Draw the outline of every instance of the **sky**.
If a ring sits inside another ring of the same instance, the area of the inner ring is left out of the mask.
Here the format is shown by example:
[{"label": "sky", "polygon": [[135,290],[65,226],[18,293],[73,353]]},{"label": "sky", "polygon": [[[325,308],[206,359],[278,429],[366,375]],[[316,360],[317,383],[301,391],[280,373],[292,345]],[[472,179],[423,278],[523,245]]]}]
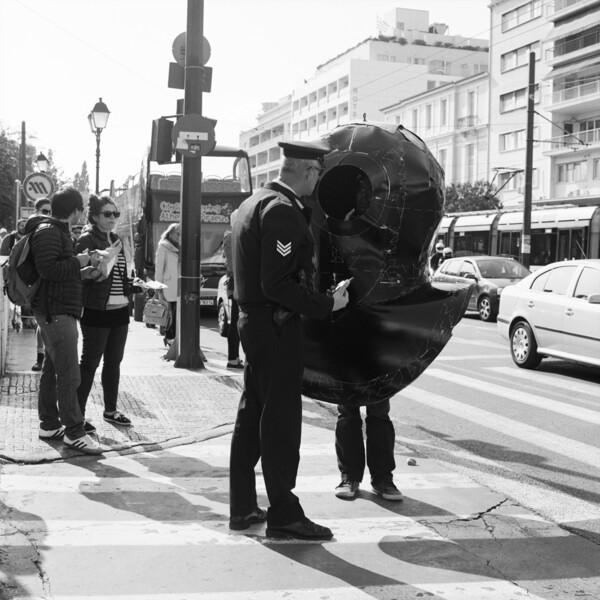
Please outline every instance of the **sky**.
[{"label": "sky", "polygon": [[[186,29],[187,0],[0,0],[0,122],[19,141],[22,121],[26,122],[27,136],[39,152],[53,151],[55,164],[63,170],[65,178],[72,179],[86,161],[92,188],[95,182],[96,142],[86,117],[101,96],[111,113],[101,137],[100,188],[108,188],[112,179],[117,187],[137,171],[150,140],[152,119],[176,113],[176,100],[185,92],[167,88],[168,64],[174,61],[172,50],[174,39]],[[207,66],[213,67],[212,92],[203,95],[203,115],[217,120],[216,142],[237,147],[240,132],[254,127],[263,102],[278,101],[304,80],[312,76],[317,66],[370,36],[377,35],[376,19],[397,7],[428,10],[430,22],[443,22],[449,26],[448,34],[489,39],[489,0],[204,0],[204,34],[212,49]]]}]

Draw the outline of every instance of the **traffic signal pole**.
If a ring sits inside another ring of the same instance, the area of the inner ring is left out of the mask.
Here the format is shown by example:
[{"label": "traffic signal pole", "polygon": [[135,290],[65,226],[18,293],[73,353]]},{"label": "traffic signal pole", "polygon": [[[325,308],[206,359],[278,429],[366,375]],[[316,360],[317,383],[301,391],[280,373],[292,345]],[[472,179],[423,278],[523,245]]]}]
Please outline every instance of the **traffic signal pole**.
[{"label": "traffic signal pole", "polygon": [[[203,368],[202,354],[200,348],[200,296],[201,220],[201,188],[202,178],[201,157],[182,157],[180,270],[180,291],[178,305],[177,334],[176,339],[179,346],[174,366],[178,368],[197,369]],[[187,28],[185,57],[184,115],[193,114],[202,115],[203,45],[203,18],[204,0],[188,0],[187,9]]]},{"label": "traffic signal pole", "polygon": [[530,265],[531,245],[531,227],[532,193],[533,155],[534,113],[535,91],[535,52],[530,52],[529,61],[528,99],[527,108],[526,149],[525,178],[524,200],[523,213],[523,228],[521,244],[521,261],[524,266],[529,269]]}]

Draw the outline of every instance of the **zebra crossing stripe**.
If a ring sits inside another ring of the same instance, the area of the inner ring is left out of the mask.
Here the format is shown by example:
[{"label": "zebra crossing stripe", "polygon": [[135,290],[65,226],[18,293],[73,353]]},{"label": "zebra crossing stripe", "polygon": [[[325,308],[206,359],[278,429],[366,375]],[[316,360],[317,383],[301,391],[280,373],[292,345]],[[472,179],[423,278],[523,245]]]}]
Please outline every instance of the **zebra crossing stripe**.
[{"label": "zebra crossing stripe", "polygon": [[425,371],[424,377],[428,376],[464,386],[512,401],[536,407],[590,423],[600,425],[600,412],[591,410],[521,391],[517,394],[512,390],[496,384],[438,369],[433,368]]},{"label": "zebra crossing stripe", "polygon": [[600,449],[554,433],[507,418],[495,413],[489,412],[471,405],[459,402],[444,396],[412,387],[408,387],[400,392],[401,396],[452,415],[453,416],[486,427],[509,437],[516,438],[556,454],[561,454],[578,462],[592,466],[596,469],[600,462]]},{"label": "zebra crossing stripe", "polygon": [[[512,378],[516,378],[525,380],[531,383],[539,383],[550,386],[554,388],[561,388],[567,390],[571,393],[573,392],[590,395],[596,399],[600,391],[600,387],[596,384],[583,382],[579,380],[575,381],[558,376],[546,374],[531,370],[507,367],[488,367],[485,371],[491,371]],[[598,401],[594,400],[588,403],[593,406],[599,406]],[[577,401],[581,402],[582,398],[577,398]]]}]

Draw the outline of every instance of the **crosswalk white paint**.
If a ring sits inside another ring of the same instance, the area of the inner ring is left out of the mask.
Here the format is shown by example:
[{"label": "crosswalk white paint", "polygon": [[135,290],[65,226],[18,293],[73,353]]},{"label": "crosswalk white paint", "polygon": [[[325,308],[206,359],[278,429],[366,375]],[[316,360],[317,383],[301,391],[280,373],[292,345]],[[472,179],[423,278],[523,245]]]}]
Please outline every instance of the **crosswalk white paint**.
[{"label": "crosswalk white paint", "polygon": [[579,380],[573,380],[556,375],[543,373],[538,371],[507,367],[489,367],[484,370],[500,374],[512,379],[518,379],[526,382],[530,384],[540,384],[548,386],[551,388],[560,389],[576,395],[578,401],[582,400],[581,395],[588,395],[596,399],[589,402],[590,405],[596,406],[600,411],[600,385]]},{"label": "crosswalk white paint", "polygon": [[459,402],[438,394],[419,389],[408,387],[402,391],[402,396],[419,403],[454,416],[501,433],[506,436],[524,440],[549,452],[561,454],[581,463],[596,467],[600,464],[600,449],[554,433],[510,419],[465,403]]},{"label": "crosswalk white paint", "polygon": [[559,401],[522,391],[518,393],[491,382],[438,369],[432,368],[425,372],[427,376],[474,389],[483,392],[487,395],[497,396],[515,402],[550,411],[589,423],[600,425],[600,411],[595,411],[576,406],[572,404]]}]

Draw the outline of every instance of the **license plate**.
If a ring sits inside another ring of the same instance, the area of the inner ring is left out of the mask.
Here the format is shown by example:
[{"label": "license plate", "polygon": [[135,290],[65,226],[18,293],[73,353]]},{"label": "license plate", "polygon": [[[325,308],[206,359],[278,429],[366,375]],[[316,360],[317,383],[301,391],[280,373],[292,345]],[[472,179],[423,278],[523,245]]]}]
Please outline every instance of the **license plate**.
[{"label": "license plate", "polygon": [[200,305],[209,306],[213,306],[214,304],[214,300],[210,299],[201,299],[200,301]]}]

